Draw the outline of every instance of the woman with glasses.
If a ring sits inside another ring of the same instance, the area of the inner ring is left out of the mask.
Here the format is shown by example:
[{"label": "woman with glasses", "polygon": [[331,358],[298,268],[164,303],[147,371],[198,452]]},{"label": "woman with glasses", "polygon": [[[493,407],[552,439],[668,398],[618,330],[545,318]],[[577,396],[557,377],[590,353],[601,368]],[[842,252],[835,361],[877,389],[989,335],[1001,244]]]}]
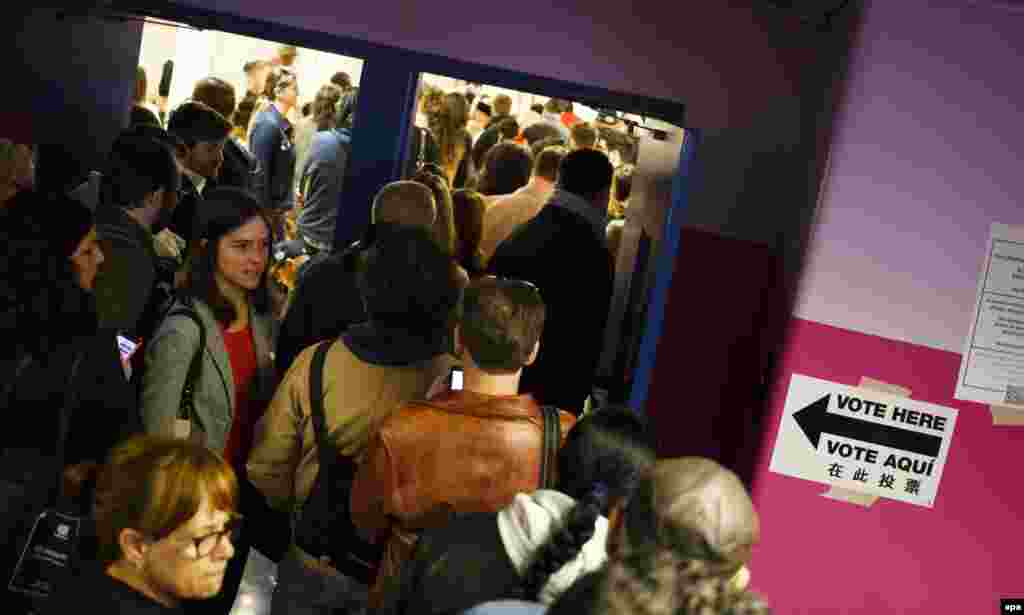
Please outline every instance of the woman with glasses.
[{"label": "woman with glasses", "polygon": [[115,448],[100,475],[96,492],[95,517],[99,546],[98,566],[84,567],[76,577],[61,585],[50,601],[47,611],[56,615],[82,611],[107,614],[179,613],[184,601],[208,599],[220,592],[229,560],[235,555],[233,539],[241,518],[236,514],[238,487],[234,471],[221,457],[200,445],[181,440],[138,435]]}]

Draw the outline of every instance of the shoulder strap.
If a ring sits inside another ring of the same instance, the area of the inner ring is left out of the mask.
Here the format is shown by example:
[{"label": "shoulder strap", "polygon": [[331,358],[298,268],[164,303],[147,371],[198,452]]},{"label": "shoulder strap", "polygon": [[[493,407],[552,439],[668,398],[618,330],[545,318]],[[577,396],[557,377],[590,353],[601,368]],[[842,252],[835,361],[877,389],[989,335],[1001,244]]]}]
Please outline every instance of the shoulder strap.
[{"label": "shoulder strap", "polygon": [[325,472],[328,467],[330,456],[327,444],[328,443],[324,402],[323,377],[327,354],[333,342],[329,341],[320,343],[316,348],[310,368],[309,380],[311,407],[311,416],[314,428],[321,472]]},{"label": "shoulder strap", "polygon": [[203,352],[206,346],[206,330],[190,301],[184,300],[185,307],[173,309],[167,314],[167,318],[174,316],[184,316],[193,320],[199,330],[199,343],[194,353],[190,363],[182,393],[182,402],[179,408],[179,419],[191,420],[191,416],[181,416],[183,410],[187,411],[192,404],[192,395],[201,374]]},{"label": "shoulder strap", "polygon": [[561,440],[561,429],[558,409],[552,406],[542,406],[541,410],[544,418],[544,429],[539,488],[553,488],[557,453]]}]

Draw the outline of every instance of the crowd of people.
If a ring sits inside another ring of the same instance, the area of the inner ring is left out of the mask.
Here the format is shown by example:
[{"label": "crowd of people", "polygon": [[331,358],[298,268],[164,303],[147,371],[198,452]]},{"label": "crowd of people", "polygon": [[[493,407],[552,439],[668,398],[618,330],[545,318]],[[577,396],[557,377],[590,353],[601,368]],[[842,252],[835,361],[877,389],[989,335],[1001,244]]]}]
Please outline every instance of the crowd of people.
[{"label": "crowd of people", "polygon": [[[254,549],[278,563],[271,614],[380,613],[390,615],[475,613],[708,614],[768,613],[764,603],[748,589],[747,562],[759,535],[758,517],[736,475],[707,458],[655,460],[648,427],[633,409],[590,402],[612,290],[615,234],[629,199],[632,165],[611,163],[612,143],[558,99],[514,117],[510,97],[421,89],[404,178],[383,186],[371,204],[345,203],[342,194],[359,92],[343,73],[320,87],[306,117],[296,109],[299,83],[285,47],[275,62],[247,62],[248,90],[239,102],[231,84],[211,76],[196,83],[191,99],[172,110],[148,110],[137,96],[128,127],[116,138],[102,168],[58,191],[38,180],[34,148],[0,140],[1,321],[8,338],[0,361],[3,407],[18,423],[2,437],[0,534],[10,537],[2,559],[5,584],[37,551],[26,547],[41,510],[52,509],[83,521],[69,570],[38,595],[8,594],[23,612],[63,613],[85,604],[101,613],[229,613],[238,596],[248,554]],[[370,208],[372,224],[353,245],[335,245],[336,228],[357,207]],[[299,245],[305,261],[283,285],[274,265],[281,242]]]}]

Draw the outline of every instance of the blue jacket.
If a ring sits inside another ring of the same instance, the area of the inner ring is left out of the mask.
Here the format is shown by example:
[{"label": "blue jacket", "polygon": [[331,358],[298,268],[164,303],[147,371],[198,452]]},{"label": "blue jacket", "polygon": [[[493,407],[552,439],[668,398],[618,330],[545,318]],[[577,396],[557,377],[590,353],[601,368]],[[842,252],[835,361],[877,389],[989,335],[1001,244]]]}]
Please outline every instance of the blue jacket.
[{"label": "blue jacket", "polygon": [[319,131],[314,135],[302,172],[300,188],[305,197],[305,204],[298,218],[298,227],[302,236],[319,244],[326,250],[330,250],[334,240],[344,177],[350,150],[351,136],[347,129]]},{"label": "blue jacket", "polygon": [[257,115],[249,138],[250,148],[265,173],[263,203],[272,209],[285,210],[290,209],[294,204],[293,182],[295,167],[295,152],[291,137],[292,125],[280,113],[273,104]]}]

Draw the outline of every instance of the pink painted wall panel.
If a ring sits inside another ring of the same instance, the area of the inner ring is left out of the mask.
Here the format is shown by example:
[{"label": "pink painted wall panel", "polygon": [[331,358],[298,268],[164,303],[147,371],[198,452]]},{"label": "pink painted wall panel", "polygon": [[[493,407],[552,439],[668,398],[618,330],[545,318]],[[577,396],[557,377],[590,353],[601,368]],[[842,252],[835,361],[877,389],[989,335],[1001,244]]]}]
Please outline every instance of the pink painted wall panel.
[{"label": "pink painted wall panel", "polygon": [[[752,559],[753,586],[766,595],[777,612],[791,615],[837,613],[852,615],[911,614],[983,615],[998,612],[999,597],[1024,597],[1024,583],[1020,564],[1024,546],[1021,518],[1024,507],[1024,481],[1020,476],[1023,428],[994,428],[987,406],[952,400],[960,355],[807,321],[793,319],[765,424],[764,443],[755,477],[754,500],[762,519],[762,540]],[[855,386],[863,375],[911,388],[913,398],[959,410],[956,429],[933,510],[881,499],[868,509],[821,497],[827,486],[768,472],[768,467],[790,379],[794,372]]]}]

